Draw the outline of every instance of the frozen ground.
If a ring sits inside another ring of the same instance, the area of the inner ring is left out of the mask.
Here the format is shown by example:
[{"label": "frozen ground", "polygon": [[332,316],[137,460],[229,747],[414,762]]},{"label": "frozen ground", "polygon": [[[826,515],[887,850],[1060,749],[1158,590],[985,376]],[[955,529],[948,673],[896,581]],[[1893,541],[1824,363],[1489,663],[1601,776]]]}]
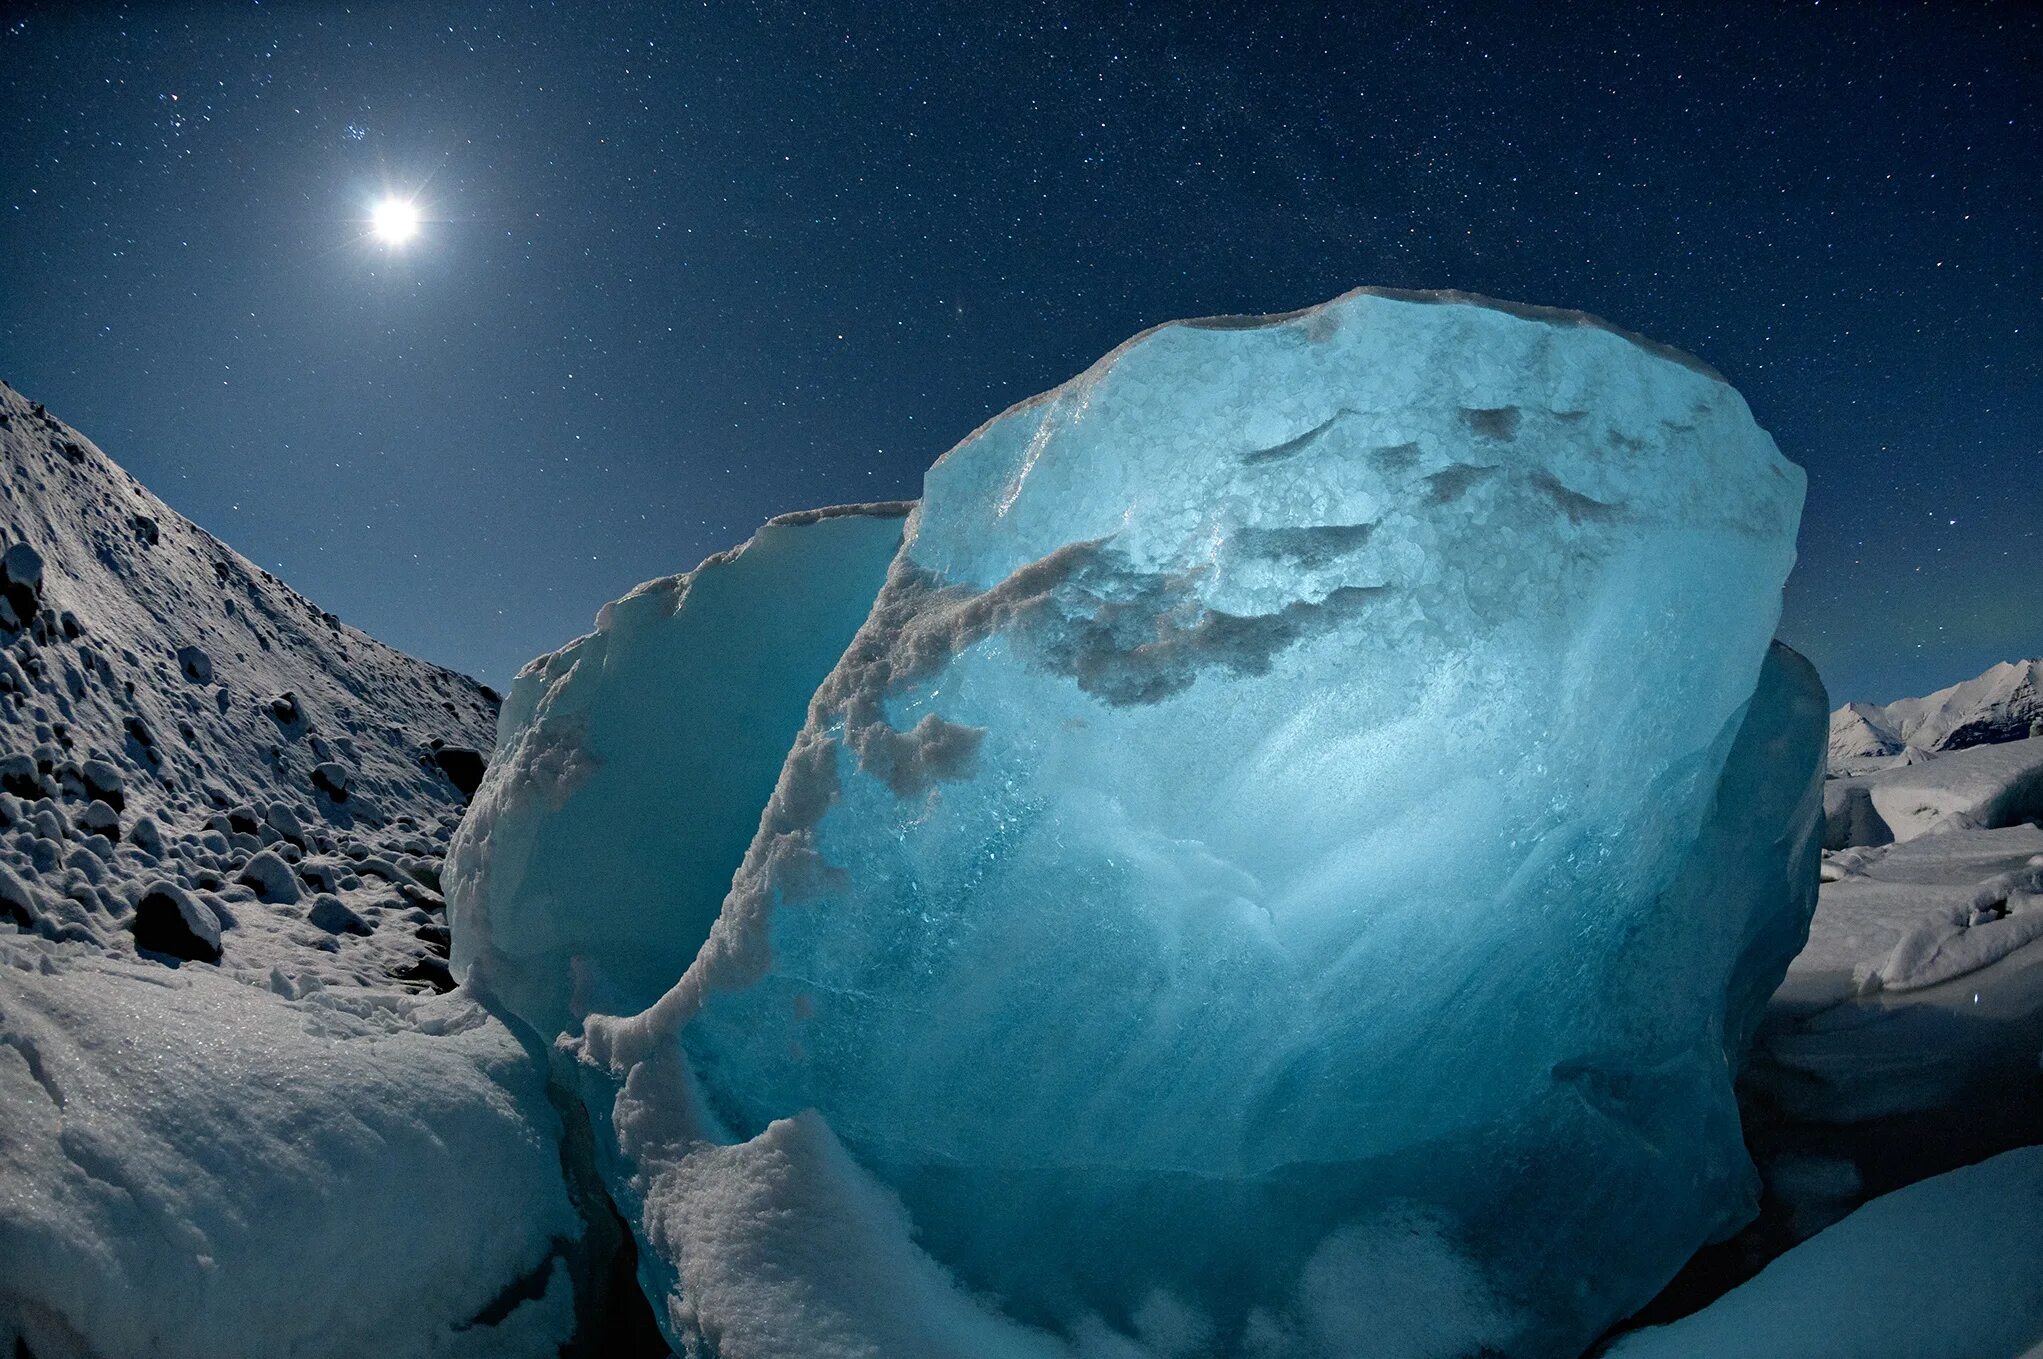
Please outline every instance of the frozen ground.
[{"label": "frozen ground", "polygon": [[2027,1147],[1933,1178],[1878,1199],[1769,1264],[1757,1277],[1689,1319],[1626,1336],[1608,1351],[1611,1359],[1909,1359],[2029,1359],[2043,1343],[2043,1147]]}]

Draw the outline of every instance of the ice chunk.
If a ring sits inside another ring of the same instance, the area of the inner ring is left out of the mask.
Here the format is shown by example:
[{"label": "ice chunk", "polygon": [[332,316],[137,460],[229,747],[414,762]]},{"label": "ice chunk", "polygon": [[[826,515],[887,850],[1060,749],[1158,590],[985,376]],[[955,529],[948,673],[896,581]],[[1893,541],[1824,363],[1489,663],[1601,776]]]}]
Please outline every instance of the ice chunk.
[{"label": "ice chunk", "polygon": [[[939,462],[873,612],[816,698],[708,941],[678,985],[643,1015],[585,1025],[593,1109],[618,1146],[611,1181],[638,1219],[644,1276],[678,1344],[697,1334],[768,1351],[769,1284],[745,1299],[692,1290],[690,1242],[792,1232],[824,1254],[849,1221],[914,1240],[966,1290],[922,1294],[915,1316],[832,1312],[811,1338],[812,1353],[930,1350],[984,1298],[1031,1327],[1079,1339],[1206,1336],[1224,1352],[1352,1353],[1399,1298],[1416,1300],[1406,1354],[1574,1352],[1657,1289],[1697,1244],[1748,1213],[1753,1189],[1729,1087],[1731,1056],[1803,933],[1814,871],[1824,704],[1806,669],[1779,657],[1756,701],[1804,483],[1715,374],[1583,318],[1444,296],[1360,292],[1292,317],[1169,325],[1135,339],[1070,384],[998,417]],[[795,1195],[770,1228],[752,1219],[734,1164],[775,1177],[767,1148],[798,1115],[843,1148],[829,1192]]]},{"label": "ice chunk", "polygon": [[687,966],[709,929],[815,691],[865,617],[900,541],[905,505],[876,505],[776,519],[740,549],[714,557],[690,573],[649,583],[604,609],[595,632],[521,671],[501,711],[496,755],[449,855],[447,881],[455,967],[548,1038],[570,1026],[579,1008],[637,1009],[657,998]]},{"label": "ice chunk", "polygon": [[1622,1338],[1609,1352],[1613,1359],[1691,1359],[1695,1356],[1762,1354],[1778,1359],[1865,1359],[1869,1356],[1907,1356],[1911,1359],[2018,1359],[2043,1341],[2043,1147],[2015,1150],[1883,1196],[1773,1262],[1752,1280],[1692,1317]]}]

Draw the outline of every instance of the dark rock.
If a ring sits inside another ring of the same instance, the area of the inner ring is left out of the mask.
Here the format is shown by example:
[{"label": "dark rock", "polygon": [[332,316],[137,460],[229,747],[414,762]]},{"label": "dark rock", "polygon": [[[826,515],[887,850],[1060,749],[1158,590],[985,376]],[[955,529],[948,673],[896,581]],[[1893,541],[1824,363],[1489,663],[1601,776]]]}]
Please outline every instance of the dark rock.
[{"label": "dark rock", "polygon": [[137,903],[131,927],[137,949],[186,961],[219,962],[223,954],[218,920],[211,910],[173,882],[160,882],[150,888]]},{"label": "dark rock", "polygon": [[44,563],[39,553],[27,543],[14,543],[0,557],[0,594],[10,606],[17,626],[25,629],[34,622],[41,605]]},{"label": "dark rock", "polygon": [[104,801],[92,801],[76,815],[75,824],[86,833],[99,836],[110,842],[117,842],[120,838],[119,814]]},{"label": "dark rock", "polygon": [[314,786],[338,803],[347,800],[350,776],[346,767],[334,761],[325,761],[316,766],[311,774]]},{"label": "dark rock", "polygon": [[480,785],[487,768],[486,758],[476,749],[461,746],[443,745],[433,750],[432,759],[440,770],[465,798],[472,798]]},{"label": "dark rock", "polygon": [[176,656],[180,669],[186,679],[195,684],[203,685],[212,683],[214,672],[212,660],[207,652],[196,646],[187,645],[178,649]]},{"label": "dark rock", "polygon": [[390,975],[399,980],[425,984],[437,992],[444,993],[452,990],[457,986],[447,962],[438,957],[425,954],[404,967],[393,969]]},{"label": "dark rock", "polygon": [[26,799],[36,799],[47,795],[54,790],[46,786],[46,778],[32,757],[20,753],[0,759],[0,789]]},{"label": "dark rock", "polygon": [[337,935],[344,933],[365,936],[373,934],[373,927],[335,895],[322,894],[315,898],[307,917],[311,924],[331,934]]},{"label": "dark rock", "polygon": [[0,863],[0,919],[11,920],[24,931],[32,929],[42,914],[42,908],[33,889],[27,884],[4,863]]},{"label": "dark rock", "polygon": [[125,789],[124,780],[117,767],[107,761],[89,758],[81,767],[82,780],[87,793],[93,798],[108,805],[116,811],[125,810]]}]

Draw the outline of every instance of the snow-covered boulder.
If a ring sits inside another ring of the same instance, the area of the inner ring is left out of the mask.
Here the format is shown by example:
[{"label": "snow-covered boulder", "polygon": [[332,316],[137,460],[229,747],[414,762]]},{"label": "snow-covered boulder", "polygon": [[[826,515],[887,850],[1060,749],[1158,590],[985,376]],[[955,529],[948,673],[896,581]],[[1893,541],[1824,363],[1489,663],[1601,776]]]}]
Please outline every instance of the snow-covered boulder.
[{"label": "snow-covered boulder", "polygon": [[292,867],[273,851],[263,850],[252,857],[240,870],[237,880],[255,891],[261,901],[276,904],[294,904],[300,899],[301,889]]},{"label": "snow-covered boulder", "polygon": [[474,1003],[334,989],[291,1000],[208,969],[64,955],[58,947],[0,934],[0,1342],[37,1355],[259,1356],[550,1355],[574,1327],[565,1253],[582,1233],[560,1170],[560,1122],[547,1098],[541,1068]]},{"label": "snow-covered boulder", "polygon": [[211,907],[199,901],[178,883],[160,880],[147,887],[137,901],[130,925],[137,949],[182,960],[218,963],[222,957],[222,938],[219,918]]},{"label": "snow-covered boulder", "polygon": [[[676,986],[640,1016],[587,1018],[578,1051],[614,1194],[641,1236],[641,1276],[673,1341],[738,1352],[1043,1354],[1144,1344],[1161,1353],[1349,1354],[1391,1336],[1410,1353],[1571,1354],[1654,1292],[1700,1242],[1742,1221],[1755,1193],[1729,1086],[1741,1043],[1804,931],[1815,876],[1824,700],[1805,664],[1769,647],[1803,487],[1731,389],[1699,364],[1581,317],[1447,296],[1360,292],[1296,316],[1169,325],[1135,339],[1078,379],[991,422],[936,465],[873,611],[816,696],[707,941]],[[609,903],[540,851],[568,920]],[[545,766],[572,788],[582,747],[567,728]],[[699,903],[721,887],[718,855],[672,897]],[[636,798],[694,806],[672,780],[632,786]],[[655,721],[642,683],[608,697]],[[481,802],[463,839],[493,837]],[[852,1260],[893,1262],[872,1281]]]}]

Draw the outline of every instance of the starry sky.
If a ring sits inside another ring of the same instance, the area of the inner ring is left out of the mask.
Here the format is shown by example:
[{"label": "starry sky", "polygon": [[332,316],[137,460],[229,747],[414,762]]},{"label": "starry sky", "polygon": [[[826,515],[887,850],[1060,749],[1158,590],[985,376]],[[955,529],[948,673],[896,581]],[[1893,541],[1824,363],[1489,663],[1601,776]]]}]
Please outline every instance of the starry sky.
[{"label": "starry sky", "polygon": [[[923,467],[994,412],[1075,372],[1134,331],[1176,316],[1293,309],[1364,283],[1451,287],[1590,311],[1702,356],[1729,376],[1811,483],[1782,635],[1816,660],[1838,701],[1916,694],[2043,648],[2043,11],[2029,4],[1271,5],[1171,11],[1162,5],[179,3],[11,5],[0,8],[0,375],[81,429],[176,507],[345,618],[396,645],[503,685],[523,661],[585,630],[599,603],[742,539],[767,515],[813,504],[913,496]],[[402,250],[367,234],[370,207],[387,193],[415,199],[427,221]]]}]

